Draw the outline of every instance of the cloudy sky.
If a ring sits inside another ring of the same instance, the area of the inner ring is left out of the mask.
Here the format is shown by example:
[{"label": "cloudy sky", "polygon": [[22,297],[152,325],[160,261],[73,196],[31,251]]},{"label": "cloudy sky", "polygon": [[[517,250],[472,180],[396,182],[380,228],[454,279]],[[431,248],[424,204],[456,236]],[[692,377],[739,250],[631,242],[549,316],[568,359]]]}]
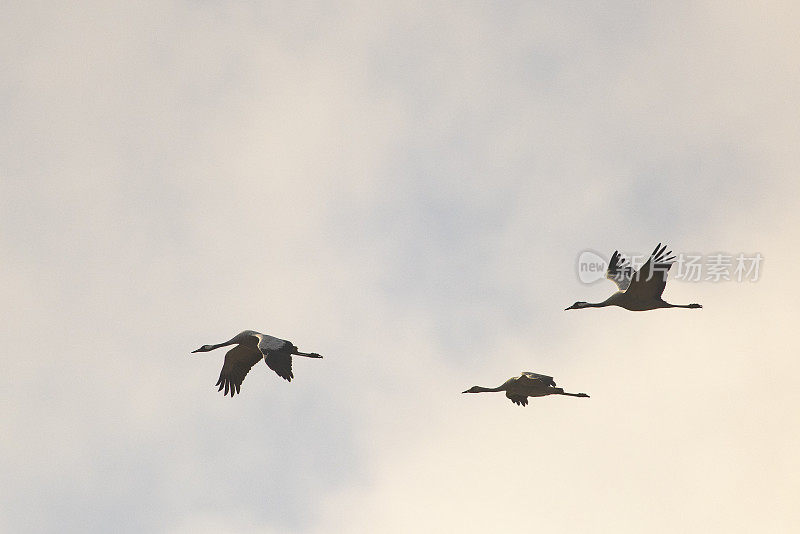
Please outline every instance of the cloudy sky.
[{"label": "cloudy sky", "polygon": [[[629,3],[515,2],[186,2],[10,3],[0,19],[0,331],[2,371],[0,375],[0,532],[487,532],[549,530],[581,532],[790,532],[800,523],[800,404],[795,277],[800,231],[799,8],[792,2],[767,2],[741,7],[722,2]],[[705,309],[632,313],[618,309],[562,311],[576,300],[603,300],[614,288],[610,282],[582,285],[574,267],[580,251],[647,253],[661,240],[678,253],[763,255],[758,282],[670,282],[664,296],[675,303],[701,302]],[[325,359],[296,361],[291,385],[257,365],[233,400],[213,388],[225,353],[188,354],[202,344],[222,342],[246,327],[289,339]],[[567,390],[588,392],[592,398],[547,397],[519,409],[500,394],[460,395],[471,385],[494,386],[525,369],[553,375]]]}]

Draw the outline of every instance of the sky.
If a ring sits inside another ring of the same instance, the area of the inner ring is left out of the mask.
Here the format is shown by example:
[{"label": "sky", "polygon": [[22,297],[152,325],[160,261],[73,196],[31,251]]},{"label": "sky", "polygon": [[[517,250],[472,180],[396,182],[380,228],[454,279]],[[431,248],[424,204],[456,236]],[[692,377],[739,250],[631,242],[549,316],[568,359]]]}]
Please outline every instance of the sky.
[{"label": "sky", "polygon": [[[800,524],[800,406],[794,290],[800,233],[799,8],[792,2],[723,3],[431,2],[13,2],[0,20],[0,362],[0,532],[493,532],[555,530],[562,532],[791,532]],[[678,253],[763,255],[758,281],[670,281],[663,297],[673,303],[700,302],[704,309],[633,313],[618,309],[563,311],[576,300],[603,301],[613,290],[611,282],[580,283],[575,264],[582,250],[647,254],[660,241]],[[296,359],[291,384],[260,364],[251,371],[235,399],[224,398],[214,387],[225,352],[189,354],[200,345],[225,341],[244,328],[263,331],[325,356],[323,360]],[[472,385],[494,386],[524,370],[552,375],[567,391],[586,391],[592,398],[544,397],[521,409],[500,394],[460,395]]]}]

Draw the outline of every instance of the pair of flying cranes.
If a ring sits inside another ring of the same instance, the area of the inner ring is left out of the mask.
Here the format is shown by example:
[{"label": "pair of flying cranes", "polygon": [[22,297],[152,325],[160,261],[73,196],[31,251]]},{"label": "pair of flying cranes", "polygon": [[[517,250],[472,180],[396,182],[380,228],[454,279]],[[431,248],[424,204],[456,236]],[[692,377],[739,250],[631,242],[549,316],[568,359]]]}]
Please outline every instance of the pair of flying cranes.
[{"label": "pair of flying cranes", "polygon": [[[676,305],[665,302],[661,297],[665,288],[668,272],[675,258],[659,243],[645,264],[635,273],[630,263],[616,250],[611,258],[605,275],[618,286],[618,290],[604,301],[597,303],[578,301],[565,310],[618,306],[631,311],[644,311],[662,308],[701,308],[701,304]],[[228,341],[214,345],[204,345],[193,352],[206,352],[226,346],[235,345],[226,355],[217,385],[224,395],[240,393],[241,384],[251,368],[263,358],[267,366],[288,382],[293,378],[292,365],[292,355],[313,358],[322,358],[320,354],[300,352],[294,344],[288,341],[250,330],[245,330]],[[524,371],[520,376],[511,378],[498,387],[490,388],[475,386],[462,393],[472,393],[505,391],[508,398],[517,405],[524,406],[528,405],[528,397],[538,397],[556,394],[577,397],[590,397],[584,393],[568,393],[558,387],[552,377]]]}]

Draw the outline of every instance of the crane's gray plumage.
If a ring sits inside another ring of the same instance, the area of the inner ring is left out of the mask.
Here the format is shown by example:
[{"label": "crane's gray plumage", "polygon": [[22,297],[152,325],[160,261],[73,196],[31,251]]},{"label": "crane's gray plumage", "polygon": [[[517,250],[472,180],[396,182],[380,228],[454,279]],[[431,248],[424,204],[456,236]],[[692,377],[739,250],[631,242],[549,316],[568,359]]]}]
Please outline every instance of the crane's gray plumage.
[{"label": "crane's gray plumage", "polygon": [[226,353],[223,366],[218,380],[215,386],[219,386],[219,391],[225,390],[223,395],[240,393],[241,384],[251,368],[263,358],[268,367],[281,377],[289,381],[293,379],[292,365],[292,355],[316,358],[323,358],[318,353],[301,353],[294,344],[285,340],[250,330],[245,330],[226,342],[214,345],[204,345],[192,353],[207,352],[224,346],[237,345]]},{"label": "crane's gray plumage", "polygon": [[666,285],[668,273],[675,259],[671,251],[667,252],[666,247],[659,243],[647,261],[638,271],[634,272],[629,262],[616,250],[612,256],[605,277],[613,281],[617,286],[619,290],[603,302],[591,303],[580,301],[576,302],[565,310],[614,306],[618,306],[631,311],[644,311],[662,308],[702,308],[701,304],[675,305],[666,302],[661,298]]},{"label": "crane's gray plumage", "polygon": [[530,380],[536,380],[541,381],[542,384],[552,387],[557,387],[553,377],[536,373],[526,371],[522,371],[522,376]]},{"label": "crane's gray plumage", "polygon": [[475,386],[461,393],[470,393],[493,392],[505,391],[506,397],[519,406],[527,406],[528,402],[528,397],[539,397],[556,394],[561,395],[579,397],[589,397],[589,395],[582,393],[567,393],[561,388],[557,387],[553,377],[536,373],[523,371],[520,376],[511,378],[507,380],[501,385],[495,388],[488,388],[480,386]]}]

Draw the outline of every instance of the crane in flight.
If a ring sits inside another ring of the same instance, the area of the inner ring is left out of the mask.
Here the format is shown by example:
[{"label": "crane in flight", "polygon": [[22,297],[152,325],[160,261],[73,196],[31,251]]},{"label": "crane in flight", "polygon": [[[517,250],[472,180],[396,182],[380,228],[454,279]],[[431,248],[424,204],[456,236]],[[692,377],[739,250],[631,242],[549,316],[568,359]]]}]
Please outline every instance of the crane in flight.
[{"label": "crane in flight", "polygon": [[618,291],[602,302],[592,303],[581,301],[576,302],[564,310],[618,306],[631,311],[644,311],[662,308],[702,308],[701,304],[671,304],[664,301],[662,295],[665,288],[669,270],[675,259],[671,251],[665,252],[667,247],[659,243],[647,261],[638,271],[634,272],[630,263],[617,250],[613,253],[605,276],[618,286]]},{"label": "crane in flight", "polygon": [[522,406],[527,406],[528,402],[528,397],[539,397],[556,394],[577,397],[590,397],[585,393],[567,393],[561,388],[557,387],[553,377],[535,373],[523,371],[521,375],[517,377],[513,377],[507,380],[500,386],[493,388],[488,388],[480,386],[475,386],[461,393],[471,393],[494,392],[505,391],[507,397],[515,404]]},{"label": "crane in flight", "polygon": [[302,353],[292,342],[250,330],[244,330],[226,342],[213,345],[204,345],[191,353],[208,352],[224,346],[237,345],[226,353],[223,366],[218,380],[215,386],[219,386],[218,392],[224,390],[223,395],[239,393],[242,382],[251,368],[263,358],[268,367],[284,380],[291,381],[293,377],[292,368],[292,355],[314,358],[323,358],[318,353]]}]

